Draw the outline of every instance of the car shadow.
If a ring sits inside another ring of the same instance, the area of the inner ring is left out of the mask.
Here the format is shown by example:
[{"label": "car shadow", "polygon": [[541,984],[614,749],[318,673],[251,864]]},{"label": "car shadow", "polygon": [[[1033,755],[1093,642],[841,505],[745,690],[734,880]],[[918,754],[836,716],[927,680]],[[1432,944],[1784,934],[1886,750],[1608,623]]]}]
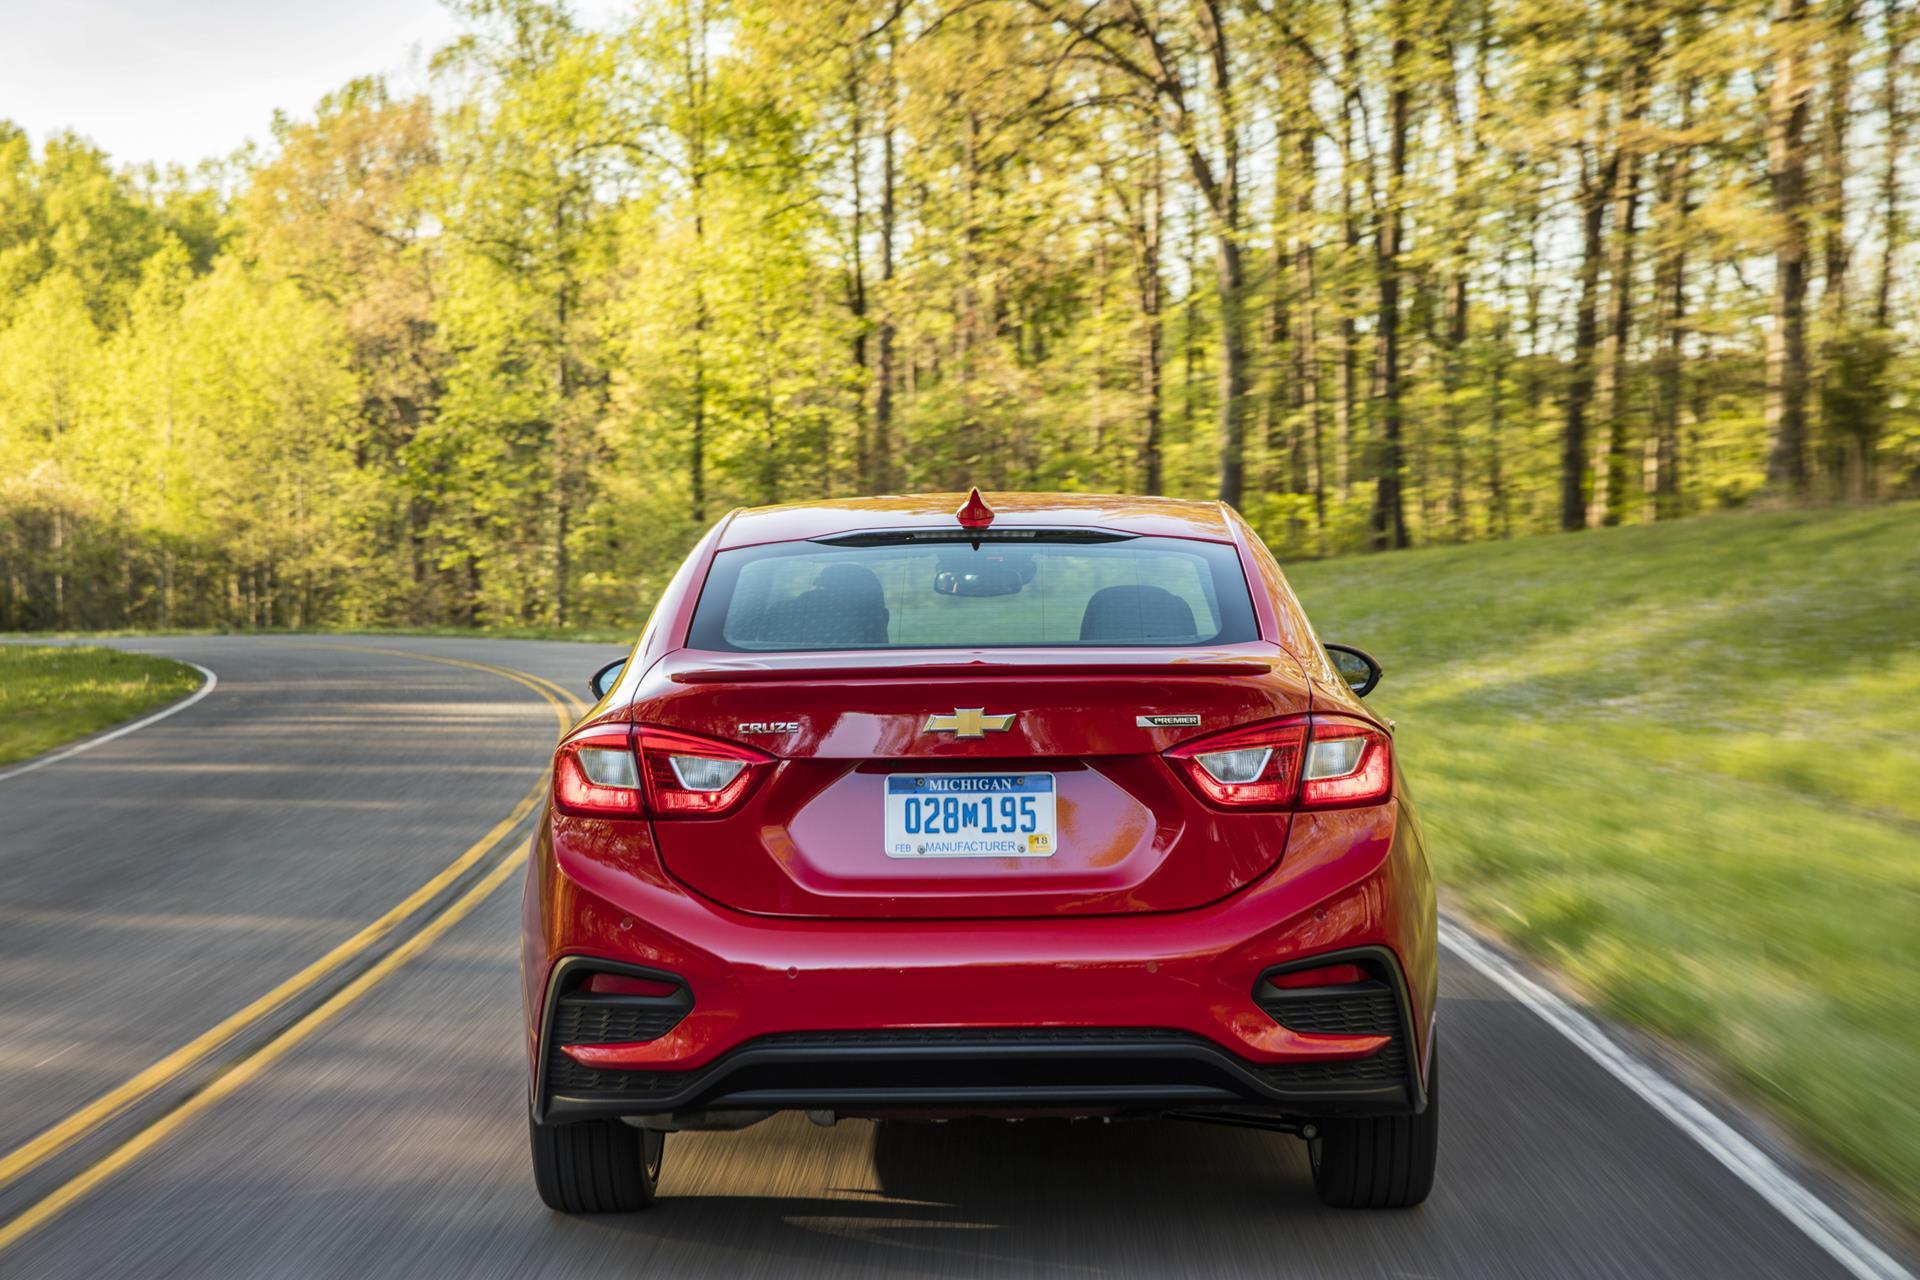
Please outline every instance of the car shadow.
[{"label": "car shadow", "polygon": [[[1178,1274],[1192,1265],[1194,1239],[1216,1225],[1223,1235],[1245,1232],[1250,1224],[1276,1225],[1289,1216],[1325,1214],[1313,1195],[1304,1144],[1288,1136],[1181,1121],[1089,1122],[1035,1121],[957,1121],[946,1124],[841,1122],[866,1129],[873,1177],[870,1185],[839,1185],[818,1196],[666,1194],[654,1210],[609,1224],[656,1246],[655,1258],[709,1258],[748,1248],[772,1273],[869,1267],[901,1274],[1046,1270],[1052,1272]],[[1177,1207],[1179,1230],[1168,1231],[1167,1214]]]}]

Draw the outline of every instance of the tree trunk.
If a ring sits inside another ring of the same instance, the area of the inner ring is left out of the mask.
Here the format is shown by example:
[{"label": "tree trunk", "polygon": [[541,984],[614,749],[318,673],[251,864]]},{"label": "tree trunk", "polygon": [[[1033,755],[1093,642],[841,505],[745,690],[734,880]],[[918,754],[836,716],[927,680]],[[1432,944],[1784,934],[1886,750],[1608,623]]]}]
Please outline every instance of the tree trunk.
[{"label": "tree trunk", "polygon": [[1136,249],[1136,282],[1143,332],[1140,379],[1145,425],[1140,458],[1144,493],[1159,494],[1163,487],[1163,310],[1165,291],[1161,262],[1164,224],[1164,176],[1161,144],[1157,133],[1149,132],[1148,163],[1144,166],[1137,211],[1133,220]]},{"label": "tree trunk", "polygon": [[865,210],[863,167],[865,146],[862,90],[861,46],[857,42],[848,47],[845,86],[849,124],[848,174],[849,185],[847,302],[853,333],[850,353],[859,388],[854,398],[854,435],[858,468],[863,484],[871,480],[873,443],[867,419],[866,393],[871,377],[871,353],[875,337],[869,326],[869,306],[864,256]]},{"label": "tree trunk", "polygon": [[1379,303],[1378,323],[1382,443],[1371,526],[1372,542],[1376,548],[1402,548],[1408,545],[1402,492],[1404,467],[1402,453],[1400,338],[1400,288],[1403,182],[1405,177],[1410,92],[1407,65],[1411,55],[1411,43],[1405,31],[1406,14],[1395,4],[1389,71],[1388,184],[1376,236],[1376,263]]},{"label": "tree trunk", "polygon": [[1504,313],[1496,323],[1493,335],[1491,365],[1489,371],[1487,469],[1488,493],[1488,530],[1493,538],[1503,539],[1509,535],[1510,525],[1503,471],[1504,380],[1508,353],[1508,329]]},{"label": "tree trunk", "polygon": [[1452,275],[1446,286],[1446,346],[1443,378],[1445,393],[1449,475],[1447,505],[1447,523],[1450,536],[1457,541],[1465,541],[1470,535],[1466,496],[1465,428],[1459,394],[1462,382],[1466,343],[1469,330],[1469,306],[1466,271],[1462,268]]},{"label": "tree trunk", "polygon": [[1248,368],[1246,279],[1242,245],[1239,121],[1226,25],[1219,0],[1198,0],[1205,54],[1211,70],[1219,152],[1211,157],[1201,146],[1196,124],[1189,116],[1182,134],[1189,166],[1212,215],[1215,244],[1216,303],[1219,315],[1218,500],[1238,507],[1243,497]]},{"label": "tree trunk", "polygon": [[1568,384],[1562,445],[1561,527],[1564,532],[1585,528],[1587,488],[1586,414],[1593,396],[1595,381],[1595,350],[1598,340],[1598,297],[1602,263],[1605,256],[1605,214],[1620,158],[1618,150],[1594,173],[1592,153],[1583,145],[1581,152],[1582,254],[1576,309],[1572,368]]},{"label": "tree trunk", "polygon": [[1846,232],[1847,141],[1851,117],[1853,61],[1858,45],[1859,0],[1834,0],[1827,18],[1825,44],[1827,82],[1821,132],[1819,219],[1822,252],[1821,343],[1819,366],[1820,448],[1822,485],[1834,494],[1853,488],[1857,442],[1872,431],[1867,424],[1876,411],[1875,379],[1861,379],[1863,356],[1868,355],[1871,338],[1857,332],[1849,322],[1847,303],[1850,254]]},{"label": "tree trunk", "polygon": [[[1358,288],[1353,282],[1361,257],[1362,234],[1354,197],[1357,140],[1356,117],[1359,111],[1359,44],[1350,0],[1340,0],[1342,40],[1341,78],[1341,200],[1345,253],[1339,325],[1341,390],[1336,421],[1336,475],[1338,495],[1343,502],[1350,496],[1352,477],[1352,456],[1359,424],[1358,313],[1362,307]],[[1371,178],[1371,161],[1365,173]]]},{"label": "tree trunk", "polygon": [[706,524],[707,368],[706,338],[711,321],[705,282],[705,188],[707,153],[705,127],[707,76],[707,31],[704,6],[699,21],[691,26],[684,50],[688,113],[693,125],[687,141],[690,198],[694,237],[695,316],[692,328],[689,466],[690,513],[694,525]]},{"label": "tree trunk", "polygon": [[1823,307],[1834,324],[1845,317],[1850,255],[1845,229],[1845,200],[1854,57],[1858,43],[1858,0],[1834,0],[1826,34],[1828,80],[1821,134],[1821,183],[1820,218],[1822,241]]},{"label": "tree trunk", "polygon": [[1592,525],[1618,526],[1628,510],[1628,490],[1633,469],[1628,437],[1626,382],[1635,292],[1634,272],[1638,209],[1640,198],[1641,144],[1638,133],[1647,105],[1649,72],[1662,38],[1657,22],[1644,25],[1628,74],[1627,92],[1616,149],[1618,158],[1613,206],[1614,249],[1609,271],[1611,286],[1609,324],[1596,413],[1607,433],[1601,464],[1596,468],[1595,493],[1587,522]]},{"label": "tree trunk", "polygon": [[1324,548],[1327,521],[1317,337],[1313,219],[1317,182],[1317,158],[1314,132],[1304,126],[1298,133],[1298,173],[1296,179],[1293,263],[1294,293],[1297,300],[1297,332],[1294,339],[1292,381],[1297,437],[1304,436],[1308,460],[1317,534]]},{"label": "tree trunk", "polygon": [[[552,446],[554,473],[553,603],[551,621],[556,629],[568,626],[568,584],[570,573],[568,534],[573,495],[570,430],[575,386],[569,351],[569,332],[571,317],[569,286],[564,275],[554,297],[554,318],[557,353],[555,372],[556,405],[552,430]],[[566,243],[564,209],[556,205],[554,217],[556,245]]]},{"label": "tree trunk", "polygon": [[1182,440],[1191,440],[1197,415],[1199,342],[1196,305],[1198,297],[1199,264],[1198,225],[1197,211],[1190,209],[1185,261],[1187,288],[1182,304],[1183,340]]},{"label": "tree trunk", "polygon": [[1461,402],[1470,327],[1469,306],[1469,277],[1474,254],[1473,232],[1480,143],[1478,127],[1486,98],[1485,59],[1493,37],[1491,5],[1482,10],[1482,23],[1467,76],[1477,92],[1471,125],[1461,104],[1460,78],[1452,72],[1458,54],[1451,37],[1442,45],[1447,71],[1444,101],[1447,115],[1453,210],[1448,235],[1451,242],[1445,286],[1445,338],[1442,365],[1449,475],[1446,518],[1450,537],[1462,542],[1472,535],[1467,504],[1467,460],[1465,410]]},{"label": "tree trunk", "polygon": [[[1351,487],[1351,458],[1357,423],[1358,385],[1358,338],[1355,314],[1356,304],[1350,284],[1342,284],[1338,324],[1338,347],[1340,363],[1340,388],[1335,417],[1335,478],[1337,495],[1343,503],[1349,498]],[[1358,218],[1352,199],[1350,163],[1343,159],[1342,174],[1342,211],[1346,258],[1346,274],[1351,275],[1354,263],[1359,260],[1360,238]],[[1352,144],[1349,131],[1342,148]]]},{"label": "tree trunk", "polygon": [[1245,413],[1247,390],[1247,355],[1244,263],[1233,231],[1219,231],[1216,243],[1216,282],[1220,332],[1219,404],[1218,413],[1220,458],[1217,495],[1220,501],[1236,506],[1242,502],[1244,482]]},{"label": "tree trunk", "polygon": [[[1296,389],[1290,386],[1291,374],[1288,364],[1291,329],[1287,272],[1290,250],[1288,224],[1290,216],[1286,199],[1287,178],[1276,174],[1272,212],[1272,235],[1268,304],[1263,336],[1265,384],[1262,400],[1262,482],[1267,491],[1298,492],[1293,474],[1292,425],[1288,414]],[[1288,123],[1283,117],[1275,123],[1275,155],[1281,154],[1286,147]]]},{"label": "tree trunk", "polygon": [[1775,240],[1776,273],[1772,329],[1769,335],[1766,367],[1767,482],[1774,490],[1798,497],[1807,489],[1805,296],[1808,242],[1807,227],[1806,129],[1809,91],[1806,66],[1808,0],[1774,0],[1774,72],[1769,105],[1769,180],[1776,225]]},{"label": "tree trunk", "polygon": [[1880,95],[1884,146],[1880,185],[1882,220],[1881,254],[1875,295],[1874,328],[1884,333],[1891,326],[1891,292],[1898,253],[1905,235],[1901,204],[1902,153],[1906,135],[1907,119],[1900,92],[1907,19],[1898,0],[1884,0],[1883,17],[1886,45]]},{"label": "tree trunk", "polygon": [[[1661,167],[1656,197],[1665,227],[1665,247],[1656,276],[1656,294],[1663,313],[1664,330],[1654,369],[1653,516],[1657,521],[1682,515],[1680,423],[1683,396],[1682,377],[1687,313],[1687,224],[1691,211],[1692,143],[1682,143],[1675,146]],[[1682,133],[1692,131],[1696,84],[1690,75],[1680,88]]]},{"label": "tree trunk", "polygon": [[870,474],[867,479],[870,493],[886,493],[892,489],[892,439],[895,371],[895,332],[893,284],[895,273],[896,199],[895,105],[897,90],[894,74],[895,42],[890,39],[887,45],[882,133],[882,183],[880,211],[880,269],[881,295],[876,339],[876,389]]}]

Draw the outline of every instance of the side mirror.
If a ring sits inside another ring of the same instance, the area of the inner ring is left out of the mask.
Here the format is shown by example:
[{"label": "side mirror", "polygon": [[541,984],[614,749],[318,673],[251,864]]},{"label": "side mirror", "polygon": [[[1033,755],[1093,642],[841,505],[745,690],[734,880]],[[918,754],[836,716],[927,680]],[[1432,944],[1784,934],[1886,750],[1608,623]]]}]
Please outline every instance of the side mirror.
[{"label": "side mirror", "polygon": [[617,681],[628,660],[624,657],[606,664],[596,671],[589,681],[589,687],[596,699],[604,697]]},{"label": "side mirror", "polygon": [[1327,655],[1341,678],[1357,696],[1364,697],[1376,687],[1384,673],[1381,665],[1371,655],[1356,647],[1337,644],[1324,644]]}]

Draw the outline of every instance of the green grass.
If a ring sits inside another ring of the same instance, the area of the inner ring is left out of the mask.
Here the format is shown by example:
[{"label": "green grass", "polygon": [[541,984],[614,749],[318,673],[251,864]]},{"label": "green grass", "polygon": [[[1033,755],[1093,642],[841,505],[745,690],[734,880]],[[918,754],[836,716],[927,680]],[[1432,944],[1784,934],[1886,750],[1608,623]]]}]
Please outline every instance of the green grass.
[{"label": "green grass", "polygon": [[1301,565],[1291,576],[1323,638],[1368,647],[1389,673],[1370,701],[1399,722],[1402,761],[1422,810],[1438,875],[1465,912],[1557,968],[1611,1013],[1700,1052],[1736,1090],[1762,1100],[1808,1144],[1879,1186],[1911,1224],[1920,1225],[1920,714],[1920,503],[1869,509],[1763,513]]},{"label": "green grass", "polygon": [[191,667],[168,659],[95,647],[58,647],[0,644],[0,765],[41,754],[64,743],[119,724],[184,696],[199,686],[202,677]]}]

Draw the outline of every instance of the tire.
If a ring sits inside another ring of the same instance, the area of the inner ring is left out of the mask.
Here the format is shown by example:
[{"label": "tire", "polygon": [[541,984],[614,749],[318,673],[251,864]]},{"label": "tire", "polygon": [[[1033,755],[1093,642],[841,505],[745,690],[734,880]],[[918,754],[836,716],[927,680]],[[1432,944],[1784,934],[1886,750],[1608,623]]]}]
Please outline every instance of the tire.
[{"label": "tire", "polygon": [[1315,1189],[1322,1203],[1335,1208],[1397,1209],[1414,1207],[1426,1200],[1434,1184],[1439,1130],[1439,1053],[1436,1041],[1430,1066],[1427,1106],[1421,1114],[1359,1118],[1330,1118],[1319,1122],[1319,1136],[1309,1143]]},{"label": "tire", "polygon": [[631,1212],[648,1208],[656,1197],[665,1135],[661,1132],[640,1130],[615,1119],[541,1125],[528,1117],[535,1185],[542,1200],[549,1208],[568,1214]]}]

